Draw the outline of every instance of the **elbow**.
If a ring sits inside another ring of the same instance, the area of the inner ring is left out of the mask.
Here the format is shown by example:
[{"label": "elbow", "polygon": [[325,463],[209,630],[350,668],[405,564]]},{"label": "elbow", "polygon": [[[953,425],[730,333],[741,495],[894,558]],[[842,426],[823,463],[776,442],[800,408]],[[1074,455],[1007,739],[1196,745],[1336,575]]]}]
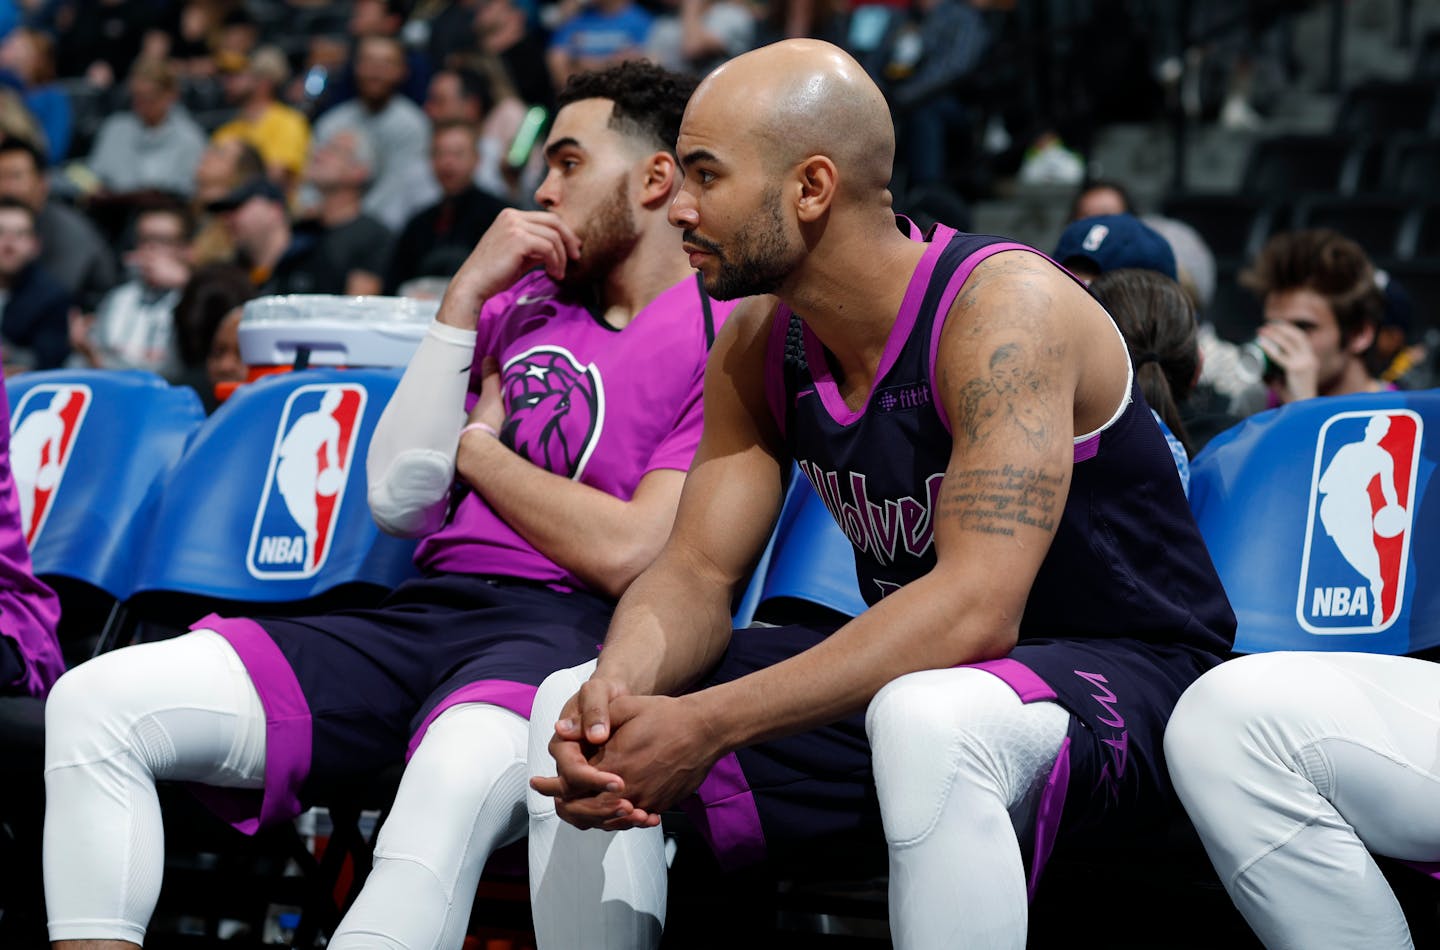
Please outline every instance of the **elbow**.
[{"label": "elbow", "polygon": [[660,546],[637,539],[618,540],[610,547],[609,554],[594,580],[596,588],[606,596],[617,600],[623,595],[632,583],[652,565],[659,553]]},{"label": "elbow", "polygon": [[438,530],[443,523],[454,478],[453,464],[439,452],[417,451],[397,457],[379,479],[371,480],[367,497],[372,516],[383,532],[400,537],[418,538]]}]

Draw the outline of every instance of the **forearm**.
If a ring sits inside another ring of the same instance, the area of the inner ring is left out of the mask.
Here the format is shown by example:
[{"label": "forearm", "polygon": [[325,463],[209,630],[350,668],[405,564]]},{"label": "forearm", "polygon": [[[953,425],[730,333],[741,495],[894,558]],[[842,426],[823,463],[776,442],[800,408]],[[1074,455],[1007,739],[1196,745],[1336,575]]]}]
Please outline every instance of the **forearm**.
[{"label": "forearm", "polygon": [[879,690],[895,678],[915,671],[944,668],[1005,656],[1014,645],[1018,619],[982,595],[958,595],[952,583],[929,574],[888,597],[815,646],[784,661],[728,683],[721,684],[688,697],[723,738],[726,751],[823,725],[864,709]]},{"label": "forearm", "polygon": [[[496,438],[477,431],[461,441],[456,461],[460,477],[518,534],[555,563],[569,571],[593,589],[617,599],[657,554],[673,522],[673,504],[656,511],[628,502],[606,492],[547,471],[512,451]],[[672,473],[677,480],[684,478],[681,472]]]},{"label": "forearm", "polygon": [[437,323],[430,326],[376,427],[367,458],[367,474],[372,515],[385,532],[414,538],[440,528],[454,479],[454,462],[459,432],[465,420],[465,398],[468,389],[476,332]]},{"label": "forearm", "polygon": [[731,585],[707,567],[673,549],[673,544],[633,583],[616,609],[595,676],[623,685],[633,695],[668,695],[681,693],[718,662],[731,636]]}]

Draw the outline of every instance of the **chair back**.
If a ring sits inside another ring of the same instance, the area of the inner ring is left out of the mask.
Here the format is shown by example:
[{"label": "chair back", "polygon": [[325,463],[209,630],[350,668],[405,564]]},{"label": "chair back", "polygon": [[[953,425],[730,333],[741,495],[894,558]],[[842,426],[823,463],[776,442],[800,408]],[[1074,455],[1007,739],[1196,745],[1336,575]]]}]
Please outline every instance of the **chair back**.
[{"label": "chair back", "polygon": [[6,381],[11,427],[10,459],[21,510],[21,518],[36,575],[80,580],[122,600],[131,593],[137,547],[157,503],[161,483],[204,420],[202,405],[192,388],[171,386],[153,373],[138,371],[59,370],[21,374]]},{"label": "chair back", "polygon": [[381,534],[368,510],[364,462],[374,428],[399,379],[400,370],[313,370],[272,376],[241,388],[206,422],[168,479],[139,568],[135,592],[168,591],[236,601],[280,602],[309,600],[343,584],[362,583],[388,588],[413,575],[413,542]]},{"label": "chair back", "polygon": [[1287,649],[1408,654],[1440,645],[1440,584],[1436,584],[1436,559],[1440,554],[1440,484],[1432,480],[1440,447],[1440,390],[1310,399],[1255,416],[1214,438],[1192,463],[1190,502],[1239,622],[1235,650],[1248,653]]}]

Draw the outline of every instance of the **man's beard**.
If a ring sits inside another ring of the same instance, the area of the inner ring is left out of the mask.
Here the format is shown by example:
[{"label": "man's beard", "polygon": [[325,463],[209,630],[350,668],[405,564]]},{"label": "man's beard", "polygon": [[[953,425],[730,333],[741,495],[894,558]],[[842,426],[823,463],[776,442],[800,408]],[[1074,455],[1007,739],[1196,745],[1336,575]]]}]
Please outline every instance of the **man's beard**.
[{"label": "man's beard", "polygon": [[640,237],[629,199],[627,177],[622,174],[610,196],[596,211],[580,234],[582,247],[580,258],[567,261],[566,272],[558,283],[568,291],[576,291],[600,284],[633,251]]},{"label": "man's beard", "polygon": [[770,213],[758,216],[737,233],[727,249],[688,231],[684,234],[684,240],[713,254],[718,268],[712,279],[706,281],[705,290],[713,299],[726,300],[775,292],[794,268],[794,258],[784,238],[784,219],[781,213],[781,192],[779,186],[773,186],[762,195],[762,206]]}]

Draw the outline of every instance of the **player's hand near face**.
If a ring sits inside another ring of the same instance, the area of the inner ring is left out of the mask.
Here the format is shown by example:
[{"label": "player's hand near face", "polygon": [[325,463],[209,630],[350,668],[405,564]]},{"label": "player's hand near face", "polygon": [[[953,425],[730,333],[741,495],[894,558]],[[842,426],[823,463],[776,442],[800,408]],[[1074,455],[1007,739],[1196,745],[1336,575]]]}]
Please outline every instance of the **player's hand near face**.
[{"label": "player's hand near face", "polygon": [[525,273],[541,266],[551,278],[558,279],[564,275],[568,262],[580,256],[580,237],[559,216],[551,212],[506,209],[499,214],[451,281],[438,313],[439,321],[464,329],[475,329],[480,308],[487,299],[507,289]]},{"label": "player's hand near face", "polygon": [[1289,403],[1317,396],[1319,364],[1313,347],[1304,331],[1288,322],[1272,320],[1260,327],[1257,340],[1261,348],[1272,361],[1283,370],[1283,376],[1269,385],[1281,403]]}]

